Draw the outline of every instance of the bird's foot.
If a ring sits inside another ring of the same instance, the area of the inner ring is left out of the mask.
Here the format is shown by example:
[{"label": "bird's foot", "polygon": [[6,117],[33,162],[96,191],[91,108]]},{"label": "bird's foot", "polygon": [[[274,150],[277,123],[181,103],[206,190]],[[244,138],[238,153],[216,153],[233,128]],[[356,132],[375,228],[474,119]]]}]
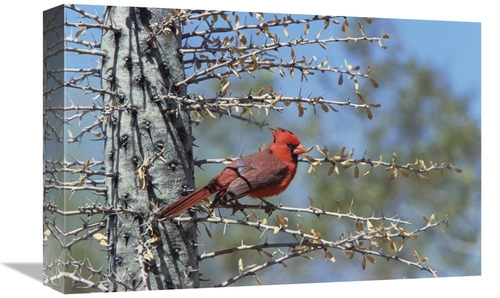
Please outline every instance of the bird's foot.
[{"label": "bird's foot", "polygon": [[262,200],[261,204],[259,205],[264,208],[263,209],[266,214],[270,216],[273,212],[274,211],[278,208],[277,206],[265,200]]},{"label": "bird's foot", "polygon": [[236,212],[240,211],[244,212],[243,211],[245,208],[245,206],[240,203],[236,200],[237,201],[231,201],[230,204],[231,204],[233,208],[232,209],[232,214],[233,216]]}]

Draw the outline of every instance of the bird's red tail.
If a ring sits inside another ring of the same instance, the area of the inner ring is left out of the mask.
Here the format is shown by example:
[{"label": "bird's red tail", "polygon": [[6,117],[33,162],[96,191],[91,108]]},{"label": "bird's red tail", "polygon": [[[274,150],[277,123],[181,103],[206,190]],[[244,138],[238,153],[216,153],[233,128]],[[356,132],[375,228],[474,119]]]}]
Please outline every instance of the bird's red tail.
[{"label": "bird's red tail", "polygon": [[177,215],[195,205],[211,195],[212,194],[217,191],[213,184],[210,184],[206,186],[198,189],[192,193],[177,200],[168,205],[164,206],[160,208],[160,218],[171,218],[177,216]]}]

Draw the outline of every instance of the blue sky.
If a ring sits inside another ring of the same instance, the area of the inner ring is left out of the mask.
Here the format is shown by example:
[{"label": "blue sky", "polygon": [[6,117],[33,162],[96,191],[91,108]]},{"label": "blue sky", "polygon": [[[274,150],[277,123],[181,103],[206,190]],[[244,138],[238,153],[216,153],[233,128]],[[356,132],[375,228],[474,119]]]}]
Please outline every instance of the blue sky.
[{"label": "blue sky", "polygon": [[[4,210],[18,210],[22,205],[25,210],[21,221],[13,212],[7,212],[1,219],[2,230],[15,224],[24,232],[17,240],[16,253],[12,255],[12,246],[3,246],[1,251],[0,272],[2,277],[11,276],[4,290],[25,291],[41,296],[53,294],[51,290],[40,286],[40,279],[28,279],[25,275],[2,265],[8,263],[41,262],[40,225],[41,180],[40,175],[42,162],[41,127],[41,54],[42,10],[59,5],[60,1],[35,2],[21,15],[14,13],[6,13],[2,20],[2,28],[11,28],[4,32],[4,40],[11,41],[2,45],[3,69],[9,78],[3,80],[3,89],[7,96],[3,99],[4,115],[1,119],[5,138],[9,143],[4,154],[5,161],[2,182],[27,191],[23,196],[7,197],[2,201]],[[495,38],[498,32],[497,18],[493,9],[494,1],[462,1],[454,3],[453,9],[449,9],[449,2],[429,1],[376,1],[358,0],[354,6],[352,1],[343,1],[338,3],[315,0],[283,5],[277,2],[255,0],[248,3],[240,1],[218,1],[214,3],[198,0],[186,0],[181,3],[190,8],[224,9],[245,11],[258,9],[279,12],[303,13],[312,14],[321,12],[354,16],[367,15],[388,18],[395,18],[467,21],[482,22],[483,46],[482,52],[483,66],[481,79],[469,71],[478,65],[477,57],[471,53],[478,50],[478,41],[468,30],[444,31],[445,35],[436,30],[416,31],[415,27],[399,29],[415,36],[422,35],[420,43],[415,40],[415,46],[425,43],[430,46],[416,53],[424,62],[433,63],[425,49],[431,50],[431,46],[436,46],[442,57],[440,66],[444,75],[452,77],[460,83],[461,92],[472,92],[477,96],[482,95],[483,123],[483,161],[494,160],[494,150],[499,147],[490,140],[494,132],[499,126],[498,117],[494,116],[498,76],[496,72],[500,69]],[[451,279],[439,279],[439,288],[447,290],[447,294],[453,294],[458,290],[461,294],[474,293],[479,286],[486,288],[493,285],[493,268],[498,259],[484,255],[483,278]],[[120,5],[169,6],[165,1],[153,1],[107,0],[106,4]],[[485,199],[493,194],[494,177],[491,166],[483,168],[485,172],[493,175],[484,175],[483,184]],[[484,200],[484,218],[495,218],[494,210],[498,210],[498,201]],[[391,289],[407,289],[412,286],[420,286],[423,281],[408,280],[401,284],[390,284]],[[18,2],[7,2],[4,7],[5,12],[18,12],[20,8]],[[312,286],[302,285],[289,289],[298,292],[313,290]],[[487,235],[495,233],[488,225],[483,225],[483,233]],[[446,61],[455,61],[460,58],[464,60],[448,69]],[[224,295],[232,293],[240,295],[242,291],[228,288]],[[4,111],[18,111],[18,118],[12,118]],[[95,1],[79,1],[76,3],[100,4],[104,2]],[[491,240],[484,239],[485,254],[488,248]],[[152,297],[162,297],[164,293],[150,293]],[[478,80],[482,81],[483,90],[477,90]],[[28,111],[18,110],[25,106],[33,107]],[[30,177],[26,175],[26,168],[32,169]],[[32,39],[37,43],[32,47],[30,43]],[[23,166],[19,166],[18,160],[24,161]],[[31,76],[39,79],[29,82]],[[252,288],[252,294],[260,289]],[[31,184],[38,187],[26,187]],[[432,281],[424,283],[430,286]],[[266,286],[262,291],[270,289]],[[356,283],[346,288],[352,288]]]},{"label": "blue sky", "polygon": [[[453,84],[453,91],[458,94],[469,94],[472,96],[471,101],[480,103],[481,87],[481,24],[476,22],[436,21],[406,20],[398,19],[393,21],[398,29],[405,45],[408,54],[411,54],[424,64],[428,65],[435,69],[439,69]],[[480,110],[480,105],[473,105],[475,116],[479,116]]]}]

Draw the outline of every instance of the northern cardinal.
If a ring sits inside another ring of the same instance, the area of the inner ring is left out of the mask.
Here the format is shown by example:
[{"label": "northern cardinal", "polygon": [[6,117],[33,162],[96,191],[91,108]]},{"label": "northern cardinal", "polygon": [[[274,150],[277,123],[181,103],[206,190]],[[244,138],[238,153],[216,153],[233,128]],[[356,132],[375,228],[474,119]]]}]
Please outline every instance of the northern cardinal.
[{"label": "northern cardinal", "polygon": [[279,194],[285,190],[294,177],[297,169],[298,156],[307,152],[306,148],[302,145],[297,137],[291,132],[281,128],[271,130],[274,139],[267,149],[241,157],[233,161],[220,173],[211,180],[206,186],[202,187],[170,204],[160,208],[160,218],[172,218],[210,196],[212,194],[217,192],[214,203],[220,200],[227,201],[234,200],[246,196],[262,199]]}]

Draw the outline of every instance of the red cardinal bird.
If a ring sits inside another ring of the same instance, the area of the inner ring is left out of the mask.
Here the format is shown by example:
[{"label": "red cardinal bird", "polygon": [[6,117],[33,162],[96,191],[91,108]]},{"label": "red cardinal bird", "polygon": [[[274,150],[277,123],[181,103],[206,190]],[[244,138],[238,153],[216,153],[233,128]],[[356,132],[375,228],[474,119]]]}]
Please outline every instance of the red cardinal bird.
[{"label": "red cardinal bird", "polygon": [[220,173],[211,180],[207,185],[196,190],[192,193],[160,209],[160,218],[172,218],[210,196],[212,194],[217,192],[214,202],[219,200],[228,201],[237,199],[246,196],[262,199],[279,194],[285,190],[296,174],[298,155],[308,152],[301,144],[298,138],[291,132],[281,128],[277,129],[271,129],[274,140],[265,150],[241,157],[235,160],[230,164]]}]

